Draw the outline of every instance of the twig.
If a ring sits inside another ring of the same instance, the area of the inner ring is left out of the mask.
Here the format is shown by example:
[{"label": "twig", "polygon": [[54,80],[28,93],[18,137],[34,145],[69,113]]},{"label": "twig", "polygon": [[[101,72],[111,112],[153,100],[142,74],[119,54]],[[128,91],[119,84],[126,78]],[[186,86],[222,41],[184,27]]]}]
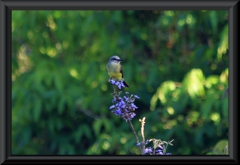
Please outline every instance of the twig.
[{"label": "twig", "polygon": [[144,155],[145,149],[145,142],[144,129],[145,121],[145,117],[143,117],[142,121],[140,118],[139,120],[141,123],[141,129],[142,141],[141,150],[141,154]]},{"label": "twig", "polygon": [[139,120],[141,123],[141,130],[142,140],[143,144],[145,142],[144,129],[145,121],[145,117],[143,117],[142,121],[140,118]]},{"label": "twig", "polygon": [[101,117],[95,114],[89,110],[84,110],[79,108],[79,112],[80,111],[84,113],[90,117],[96,120],[100,118],[101,118]]}]

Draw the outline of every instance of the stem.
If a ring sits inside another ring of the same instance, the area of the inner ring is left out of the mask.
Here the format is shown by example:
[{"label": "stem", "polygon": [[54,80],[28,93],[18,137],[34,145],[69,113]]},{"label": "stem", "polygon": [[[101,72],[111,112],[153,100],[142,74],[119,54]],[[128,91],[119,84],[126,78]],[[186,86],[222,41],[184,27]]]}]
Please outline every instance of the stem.
[{"label": "stem", "polygon": [[[135,137],[137,144],[139,143],[139,140],[135,130],[134,129],[132,124],[130,120],[128,122],[133,133]],[[141,153],[141,146],[139,146],[139,149]]]},{"label": "stem", "polygon": [[145,122],[145,118],[144,116],[142,120],[140,120],[141,124],[141,129],[142,141],[141,154],[144,155],[145,149],[145,142],[144,129]]},{"label": "stem", "polygon": [[144,144],[145,140],[144,131],[145,117],[141,120],[140,119],[141,125],[141,129],[142,141]]},{"label": "stem", "polygon": [[[128,120],[128,122],[133,133],[135,137],[137,143],[138,145],[139,141],[136,131],[134,129],[132,124],[130,120]],[[113,97],[116,97],[118,101],[118,96],[115,85],[113,85],[114,94],[115,96]],[[138,146],[140,151],[143,156],[144,154],[144,149],[143,151],[141,146],[142,145]]]},{"label": "stem", "polygon": [[138,137],[136,133],[130,120],[128,122],[135,137],[137,143],[139,143],[139,141]]},{"label": "stem", "polygon": [[117,91],[114,84],[113,86],[114,93],[114,97],[118,98],[116,99],[119,100]]},{"label": "stem", "polygon": [[168,144],[167,142],[166,147],[164,147],[164,154],[166,154],[167,146],[168,148]]},{"label": "stem", "polygon": [[116,93],[115,85],[113,85],[114,92],[116,95],[117,91]]}]

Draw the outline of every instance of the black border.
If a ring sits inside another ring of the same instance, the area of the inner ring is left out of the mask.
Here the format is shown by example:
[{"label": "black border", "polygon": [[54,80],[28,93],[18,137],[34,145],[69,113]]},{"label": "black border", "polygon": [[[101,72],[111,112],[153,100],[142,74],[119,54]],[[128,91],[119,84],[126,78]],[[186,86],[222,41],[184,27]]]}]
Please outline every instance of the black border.
[{"label": "black border", "polygon": [[[42,163],[55,164],[66,164],[93,163],[116,164],[123,163],[123,161],[131,162],[135,162],[139,164],[149,164],[154,162],[160,164],[162,163],[173,164],[179,163],[184,164],[199,164],[203,163],[218,164],[238,164],[238,130],[237,115],[238,117],[237,92],[238,76],[236,71],[237,67],[237,58],[240,54],[238,45],[239,37],[238,27],[239,19],[238,13],[239,9],[239,0],[187,0],[181,1],[177,0],[151,1],[117,0],[82,0],[76,1],[36,0],[0,0],[0,164],[38,164]],[[11,139],[11,10],[54,10],[52,9],[65,10],[90,10],[130,10],[128,9],[137,10],[208,10],[228,10],[229,14],[229,93],[228,97],[229,101],[229,156],[166,156],[168,157],[160,156],[156,157],[154,156],[11,156],[11,141],[8,139]]]}]

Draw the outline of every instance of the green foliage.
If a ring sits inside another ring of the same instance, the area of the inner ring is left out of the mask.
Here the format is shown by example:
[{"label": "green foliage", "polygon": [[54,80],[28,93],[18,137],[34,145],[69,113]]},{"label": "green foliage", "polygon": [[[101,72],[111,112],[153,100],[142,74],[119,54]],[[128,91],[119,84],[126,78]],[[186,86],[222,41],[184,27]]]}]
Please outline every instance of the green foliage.
[{"label": "green foliage", "polygon": [[[186,75],[184,79],[182,84],[174,84],[174,82],[170,81],[163,82],[155,94],[152,98],[151,103],[151,110],[158,111],[162,112],[162,116],[166,116],[165,122],[163,122],[163,127],[170,129],[174,129],[173,135],[171,135],[171,138],[176,137],[181,134],[187,138],[191,138],[188,142],[188,146],[200,146],[206,143],[212,145],[216,142],[208,140],[213,136],[217,141],[217,137],[226,136],[228,128],[228,115],[227,100],[221,100],[222,90],[227,84],[228,70],[226,69],[220,76],[212,75],[205,79],[205,77],[200,69],[192,69]],[[179,148],[185,147],[181,144],[177,143],[178,139],[176,139],[176,143],[175,147],[179,145]],[[159,99],[162,105],[156,108],[156,103]],[[185,150],[180,154],[189,154]]]},{"label": "green foliage", "polygon": [[228,155],[228,140],[220,140],[214,147],[212,150],[213,151],[208,152],[207,155]]},{"label": "green foliage", "polygon": [[125,81],[129,84],[130,88],[124,90],[141,97],[135,103],[139,108],[136,112],[137,116],[132,121],[135,129],[140,136],[140,125],[137,119],[146,116],[145,134],[147,139],[155,138],[167,141],[174,138],[174,146],[167,148],[173,155],[186,154],[202,155],[211,152],[214,145],[222,139],[228,139],[228,98],[221,99],[224,90],[228,85],[228,12],[219,10],[215,11],[88,11],[20,11],[14,10],[12,14],[12,154],[31,155],[38,154],[47,155],[62,154],[66,155],[125,154],[139,154],[137,146],[128,124],[123,120],[112,114],[110,108],[112,98],[113,88],[108,82],[108,76],[105,67],[109,58],[117,53],[124,61],[122,62]]}]

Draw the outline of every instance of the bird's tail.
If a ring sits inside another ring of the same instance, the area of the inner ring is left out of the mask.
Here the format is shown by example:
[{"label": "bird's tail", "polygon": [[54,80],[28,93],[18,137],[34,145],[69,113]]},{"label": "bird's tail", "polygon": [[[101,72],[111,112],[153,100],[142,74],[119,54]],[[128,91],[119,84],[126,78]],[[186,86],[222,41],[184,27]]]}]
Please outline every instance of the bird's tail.
[{"label": "bird's tail", "polygon": [[123,80],[123,84],[127,87],[129,87],[127,83],[124,81]]}]

